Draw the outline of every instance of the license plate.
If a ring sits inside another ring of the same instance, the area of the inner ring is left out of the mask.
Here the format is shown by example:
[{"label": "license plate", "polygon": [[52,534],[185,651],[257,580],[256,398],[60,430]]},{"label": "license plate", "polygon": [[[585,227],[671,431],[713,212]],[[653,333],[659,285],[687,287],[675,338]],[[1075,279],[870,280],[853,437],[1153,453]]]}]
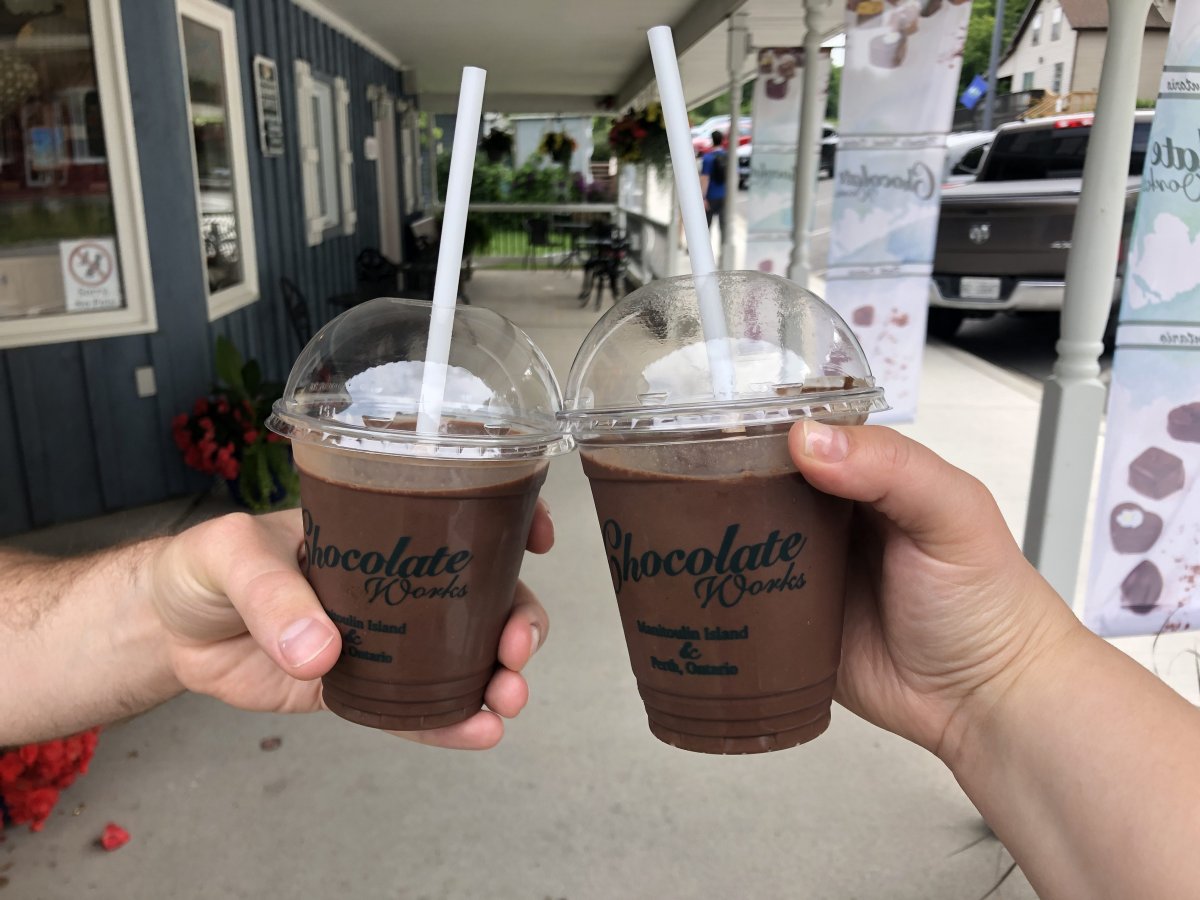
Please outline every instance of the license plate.
[{"label": "license plate", "polygon": [[1000,300],[1001,288],[1001,282],[999,278],[976,277],[962,277],[960,281],[960,299],[989,300]]}]

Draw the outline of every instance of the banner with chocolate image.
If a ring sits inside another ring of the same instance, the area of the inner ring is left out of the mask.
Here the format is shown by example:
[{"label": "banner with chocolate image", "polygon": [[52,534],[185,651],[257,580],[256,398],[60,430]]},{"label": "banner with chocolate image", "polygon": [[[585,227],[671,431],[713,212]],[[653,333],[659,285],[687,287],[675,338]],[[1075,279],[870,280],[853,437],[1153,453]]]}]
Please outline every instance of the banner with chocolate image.
[{"label": "banner with chocolate image", "polygon": [[[803,81],[804,50],[798,47],[759,48],[753,105],[753,124],[750,180],[744,202],[747,228],[745,268],[787,276],[793,244],[793,213],[797,151]],[[827,83],[830,59],[828,50],[822,50],[819,60],[823,85]]]},{"label": "banner with chocolate image", "polygon": [[1109,402],[1104,455],[1096,513],[1085,621],[1096,633],[1108,636],[1149,634],[1200,628],[1200,3],[1176,6],[1126,263]]},{"label": "banner with chocolate image", "polygon": [[848,0],[846,52],[839,109],[839,134],[826,298],[854,328],[868,355],[875,377],[887,390],[893,409],[874,418],[881,422],[908,421],[915,417],[928,313],[929,282],[936,240],[946,133],[951,125],[970,7],[970,0]]}]

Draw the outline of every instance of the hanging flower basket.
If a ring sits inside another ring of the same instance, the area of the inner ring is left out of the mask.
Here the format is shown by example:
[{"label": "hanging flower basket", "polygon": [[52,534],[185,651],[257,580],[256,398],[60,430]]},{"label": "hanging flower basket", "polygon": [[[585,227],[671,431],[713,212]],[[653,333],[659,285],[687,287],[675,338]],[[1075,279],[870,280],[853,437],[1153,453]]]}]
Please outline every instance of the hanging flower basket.
[{"label": "hanging flower basket", "polygon": [[670,152],[661,107],[657,102],[639,110],[631,109],[623,116],[615,121],[610,129],[608,137],[609,145],[620,162],[652,165],[660,172],[664,170],[670,158]]},{"label": "hanging flower basket", "polygon": [[548,132],[543,138],[538,150],[557,164],[565,166],[569,164],[577,146],[576,142],[567,132]]},{"label": "hanging flower basket", "polygon": [[480,145],[490,163],[498,163],[503,161],[511,152],[513,144],[513,136],[507,132],[497,128],[492,128],[482,140]]}]

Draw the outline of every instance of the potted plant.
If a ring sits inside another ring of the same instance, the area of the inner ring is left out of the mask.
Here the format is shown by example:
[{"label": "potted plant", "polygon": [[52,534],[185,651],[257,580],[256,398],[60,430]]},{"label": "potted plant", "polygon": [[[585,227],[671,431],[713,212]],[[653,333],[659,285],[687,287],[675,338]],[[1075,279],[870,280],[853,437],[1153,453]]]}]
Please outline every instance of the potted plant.
[{"label": "potted plant", "polygon": [[564,166],[569,165],[573,154],[577,146],[576,142],[566,131],[553,131],[545,134],[539,146],[539,151],[557,164]]},{"label": "potted plant", "polygon": [[215,358],[218,383],[207,396],[198,398],[191,412],[177,415],[172,423],[173,437],[189,468],[224,479],[234,500],[256,512],[295,504],[299,491],[298,477],[293,466],[288,442],[264,427],[273,402],[282,394],[282,385],[263,381],[260,365],[254,360],[244,361],[232,342],[221,335],[216,342]]},{"label": "potted plant", "polygon": [[481,140],[481,147],[490,163],[498,163],[505,159],[511,152],[513,144],[513,135],[501,129],[493,127]]}]

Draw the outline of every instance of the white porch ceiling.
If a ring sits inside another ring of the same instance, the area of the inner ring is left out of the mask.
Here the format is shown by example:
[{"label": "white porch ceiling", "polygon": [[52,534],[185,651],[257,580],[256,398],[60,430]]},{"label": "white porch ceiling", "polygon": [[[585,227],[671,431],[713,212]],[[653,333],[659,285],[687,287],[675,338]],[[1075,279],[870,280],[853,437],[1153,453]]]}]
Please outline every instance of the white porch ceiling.
[{"label": "white porch ceiling", "polygon": [[[488,3],[471,0],[413,0],[387,5],[376,0],[306,0],[309,8],[319,5],[393,55],[414,74],[423,108],[443,112],[455,109],[462,66],[475,65],[489,70],[485,109],[511,113],[597,113],[603,98],[612,96],[620,108],[652,89],[653,77],[645,31],[656,24],[672,24],[681,55],[681,70],[689,102],[696,103],[722,92],[727,85],[725,19],[734,10],[748,11],[753,43],[757,46],[798,45],[804,38],[804,0],[565,0],[504,0]],[[843,3],[815,0],[821,4],[822,37],[841,29]]]}]

